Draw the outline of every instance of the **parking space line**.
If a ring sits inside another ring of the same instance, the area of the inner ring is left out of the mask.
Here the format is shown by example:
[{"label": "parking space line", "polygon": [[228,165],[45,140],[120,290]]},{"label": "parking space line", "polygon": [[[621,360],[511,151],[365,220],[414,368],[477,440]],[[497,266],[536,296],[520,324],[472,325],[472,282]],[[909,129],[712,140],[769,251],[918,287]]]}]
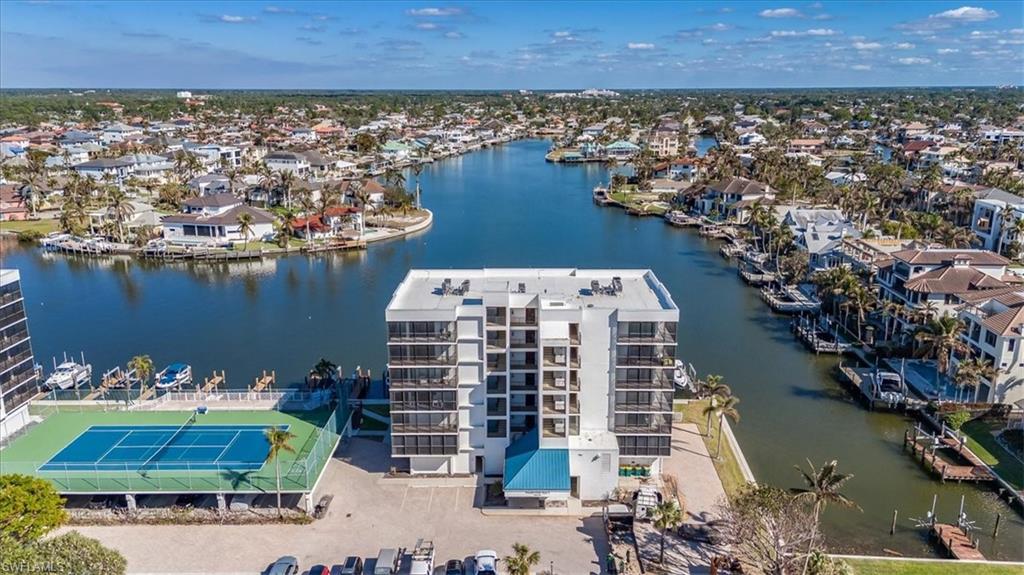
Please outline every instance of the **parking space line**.
[{"label": "parking space line", "polygon": [[429,512],[431,508],[434,493],[437,488],[435,487],[430,487],[429,490],[428,500],[427,511]]},{"label": "parking space line", "polygon": [[409,485],[406,485],[403,494],[402,502],[400,506],[400,511],[404,511],[404,507],[407,495],[410,488]]}]

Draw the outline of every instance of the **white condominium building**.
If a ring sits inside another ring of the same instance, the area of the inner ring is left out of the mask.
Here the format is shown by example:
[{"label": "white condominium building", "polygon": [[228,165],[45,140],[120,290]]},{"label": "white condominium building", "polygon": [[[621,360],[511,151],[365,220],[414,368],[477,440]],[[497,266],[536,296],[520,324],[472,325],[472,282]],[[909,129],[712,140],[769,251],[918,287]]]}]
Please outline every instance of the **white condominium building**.
[{"label": "white condominium building", "polygon": [[658,473],[662,457],[670,453],[673,386],[678,310],[669,293],[650,270],[480,269],[476,270],[411,270],[395,291],[387,308],[392,454],[414,474],[480,473],[502,478],[505,495],[511,505],[534,506],[550,500],[600,500],[616,487],[621,468],[633,474]]}]

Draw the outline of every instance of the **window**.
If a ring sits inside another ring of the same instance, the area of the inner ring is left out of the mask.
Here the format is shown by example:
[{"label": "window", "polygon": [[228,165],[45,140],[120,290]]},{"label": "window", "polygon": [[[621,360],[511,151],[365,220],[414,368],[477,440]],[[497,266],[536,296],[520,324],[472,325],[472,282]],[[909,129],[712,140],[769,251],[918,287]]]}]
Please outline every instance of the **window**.
[{"label": "window", "polygon": [[487,438],[505,438],[507,435],[507,425],[505,420],[487,420]]},{"label": "window", "polygon": [[985,341],[987,345],[991,346],[995,346],[997,341],[997,337],[995,333],[990,331],[986,330],[985,335]]}]

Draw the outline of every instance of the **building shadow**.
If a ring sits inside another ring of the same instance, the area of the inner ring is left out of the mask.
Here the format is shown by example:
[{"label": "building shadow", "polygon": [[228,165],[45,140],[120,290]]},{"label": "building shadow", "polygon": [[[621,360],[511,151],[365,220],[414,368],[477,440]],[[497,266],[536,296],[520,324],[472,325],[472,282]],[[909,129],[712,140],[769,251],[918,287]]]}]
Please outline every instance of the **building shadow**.
[{"label": "building shadow", "polygon": [[383,442],[356,436],[341,444],[335,453],[334,457],[368,473],[386,473],[392,468],[392,459],[387,445]]}]

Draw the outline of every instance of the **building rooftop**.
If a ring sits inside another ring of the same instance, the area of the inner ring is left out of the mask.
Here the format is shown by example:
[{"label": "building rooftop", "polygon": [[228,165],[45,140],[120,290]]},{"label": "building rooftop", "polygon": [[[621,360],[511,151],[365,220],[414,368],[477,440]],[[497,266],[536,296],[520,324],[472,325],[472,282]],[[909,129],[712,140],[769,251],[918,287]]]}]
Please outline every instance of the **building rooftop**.
[{"label": "building rooftop", "polygon": [[[459,305],[480,304],[485,295],[512,294],[539,297],[542,309],[580,309],[588,307],[642,311],[677,309],[668,291],[650,270],[634,269],[608,269],[542,268],[522,269],[502,268],[486,269],[467,270],[411,270],[393,294],[387,310],[417,310],[452,309]],[[460,288],[468,280],[468,289],[463,293],[458,289],[446,296],[441,286],[448,279],[452,288]],[[612,286],[617,277],[620,289],[615,290]],[[601,288],[594,292],[594,281]]]}]

